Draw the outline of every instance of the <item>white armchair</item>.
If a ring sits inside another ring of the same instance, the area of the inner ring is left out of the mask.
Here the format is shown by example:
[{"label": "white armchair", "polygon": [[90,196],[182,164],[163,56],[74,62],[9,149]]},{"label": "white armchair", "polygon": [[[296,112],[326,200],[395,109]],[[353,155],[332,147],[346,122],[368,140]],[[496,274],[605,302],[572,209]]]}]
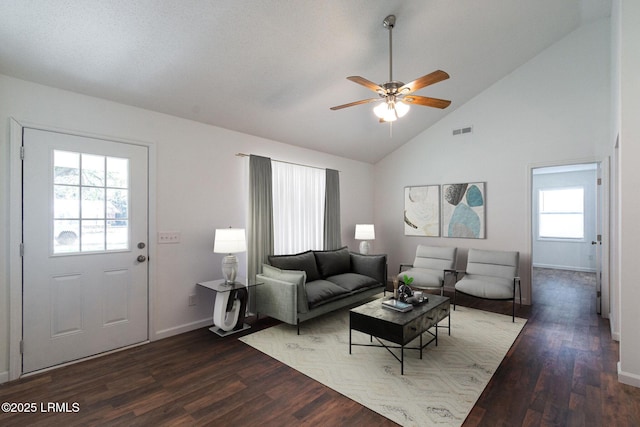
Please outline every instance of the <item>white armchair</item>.
[{"label": "white armchair", "polygon": [[522,302],[520,278],[518,276],[519,252],[497,251],[469,249],[467,265],[464,276],[456,283],[453,302],[454,310],[456,306],[456,294],[460,293],[483,299],[500,300],[513,300],[512,320],[515,321],[515,307],[516,285],[520,299],[520,306]]},{"label": "white armchair", "polygon": [[457,248],[447,247],[438,247],[422,245],[418,245],[415,258],[413,264],[401,264],[398,276],[398,280],[402,283],[404,275],[414,279],[411,285],[412,288],[423,289],[440,289],[440,294],[443,295],[446,274],[456,274],[455,265],[457,252]]}]

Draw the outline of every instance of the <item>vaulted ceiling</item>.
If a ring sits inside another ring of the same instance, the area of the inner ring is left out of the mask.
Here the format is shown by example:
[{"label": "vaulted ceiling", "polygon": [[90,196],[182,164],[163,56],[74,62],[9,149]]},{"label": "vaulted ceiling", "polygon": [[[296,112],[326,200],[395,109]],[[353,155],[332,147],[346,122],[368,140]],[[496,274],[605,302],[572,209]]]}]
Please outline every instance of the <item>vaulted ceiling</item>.
[{"label": "vaulted ceiling", "polygon": [[[302,147],[362,161],[373,164],[584,23],[609,15],[611,0],[209,0],[1,0],[0,5],[0,74],[144,108]],[[393,124],[392,132],[372,114],[372,103],[332,112],[328,107],[377,96],[365,88],[345,79],[356,74],[379,84],[389,80],[388,32],[381,23],[389,13],[398,17],[393,33],[393,78],[406,83],[439,68],[449,73],[451,78],[415,92],[419,95],[453,100],[451,106],[442,110],[414,105],[408,115]]]}]

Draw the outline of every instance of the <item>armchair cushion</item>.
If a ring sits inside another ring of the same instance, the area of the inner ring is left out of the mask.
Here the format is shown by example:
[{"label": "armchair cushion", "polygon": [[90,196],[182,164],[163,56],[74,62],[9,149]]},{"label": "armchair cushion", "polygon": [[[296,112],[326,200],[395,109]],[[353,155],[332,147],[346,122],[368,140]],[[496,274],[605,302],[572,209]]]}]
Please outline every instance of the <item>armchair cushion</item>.
[{"label": "armchair cushion", "polygon": [[414,279],[411,286],[416,288],[427,287],[438,287],[442,286],[444,275],[444,270],[435,270],[420,268],[412,268],[398,274],[398,280],[403,281],[405,275]]},{"label": "armchair cushion", "polygon": [[519,258],[519,252],[486,250],[469,249],[468,255],[467,268],[462,278],[455,285],[456,290],[472,296],[489,299],[511,299],[515,299],[514,281],[518,274]]},{"label": "armchair cushion", "polygon": [[402,271],[398,275],[398,280],[403,281],[404,275],[414,278],[411,286],[417,288],[427,288],[440,287],[444,286],[444,275],[445,270],[451,270],[455,268],[457,248],[453,247],[441,247],[422,245],[417,245],[416,254],[413,264],[409,270]]},{"label": "armchair cushion", "polygon": [[457,253],[457,248],[453,247],[441,247],[422,245],[417,245],[416,254],[413,264],[413,268],[421,268],[433,270],[442,270],[455,268],[456,257]]},{"label": "armchair cushion", "polygon": [[314,253],[319,272],[322,278],[326,278],[330,276],[347,273],[350,271],[351,267],[349,252],[347,246],[336,250],[314,251]]},{"label": "armchair cushion", "polygon": [[518,275],[519,252],[502,251],[486,250],[470,249],[468,253],[468,258],[466,272],[467,274],[500,277],[511,280]]},{"label": "armchair cushion", "polygon": [[456,290],[463,292],[463,293],[486,299],[510,299],[514,297],[513,278],[509,279],[499,277],[475,275],[466,274],[463,279],[456,283]]},{"label": "armchair cushion", "polygon": [[305,252],[293,255],[271,255],[268,257],[270,265],[283,270],[301,270],[305,271],[307,277],[307,281],[313,281],[321,278],[316,265],[316,260],[313,251],[307,251]]}]

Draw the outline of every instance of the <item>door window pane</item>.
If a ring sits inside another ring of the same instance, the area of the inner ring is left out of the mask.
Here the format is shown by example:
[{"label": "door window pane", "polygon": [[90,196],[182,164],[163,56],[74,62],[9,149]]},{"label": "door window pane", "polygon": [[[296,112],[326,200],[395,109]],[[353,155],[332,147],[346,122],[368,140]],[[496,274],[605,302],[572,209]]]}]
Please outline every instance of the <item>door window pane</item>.
[{"label": "door window pane", "polygon": [[83,220],[81,224],[81,251],[86,252],[105,251],[105,224],[104,220]]},{"label": "door window pane", "polygon": [[129,219],[128,215],[129,197],[129,160],[124,158],[109,157],[55,150],[53,157],[53,215],[52,219],[53,229],[53,241],[52,245],[54,254],[65,254],[129,249]]},{"label": "door window pane", "polygon": [[107,219],[128,219],[128,190],[118,189],[107,189]]},{"label": "door window pane", "polygon": [[79,252],[79,238],[80,234],[79,227],[80,220],[54,220],[53,229],[54,253],[70,253]]},{"label": "door window pane", "polygon": [[105,218],[105,188],[82,187],[82,218],[92,219]]},{"label": "door window pane", "polygon": [[128,248],[128,220],[107,220],[106,238],[107,250],[122,250]]},{"label": "door window pane", "polygon": [[80,210],[79,191],[79,187],[66,185],[54,185],[54,218],[78,218]]},{"label": "door window pane", "polygon": [[82,166],[82,185],[89,186],[105,186],[105,156],[99,156],[86,154],[82,154],[81,158]]},{"label": "door window pane", "polygon": [[55,150],[54,153],[54,184],[64,184],[79,185],[80,169],[80,157],[79,153],[60,151]]},{"label": "door window pane", "polygon": [[128,188],[129,163],[129,159],[119,158],[107,157],[107,186],[114,188]]}]

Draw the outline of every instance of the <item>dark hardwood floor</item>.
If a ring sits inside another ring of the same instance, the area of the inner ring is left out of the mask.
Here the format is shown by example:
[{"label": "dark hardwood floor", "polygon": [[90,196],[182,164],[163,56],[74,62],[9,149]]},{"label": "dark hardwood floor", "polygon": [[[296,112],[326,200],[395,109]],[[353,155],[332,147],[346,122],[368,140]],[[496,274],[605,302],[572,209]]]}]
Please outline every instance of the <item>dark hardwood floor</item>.
[{"label": "dark hardwood floor", "polygon": [[[205,328],[131,349],[0,385],[0,402],[36,403],[36,413],[0,413],[0,426],[74,426],[103,425],[143,426],[172,425],[259,426],[391,426],[396,424],[383,417],[231,337],[221,339]],[[595,286],[590,275],[548,270],[535,270],[534,305],[516,309],[516,315],[530,319],[465,421],[465,426],[640,426],[640,390],[617,382],[618,343],[611,341],[609,323],[595,314]],[[485,301],[458,296],[459,304],[510,314],[510,303]],[[258,320],[250,332],[278,323],[267,318]],[[68,403],[68,412],[56,412],[48,408],[49,402],[59,404],[58,410]]]}]

